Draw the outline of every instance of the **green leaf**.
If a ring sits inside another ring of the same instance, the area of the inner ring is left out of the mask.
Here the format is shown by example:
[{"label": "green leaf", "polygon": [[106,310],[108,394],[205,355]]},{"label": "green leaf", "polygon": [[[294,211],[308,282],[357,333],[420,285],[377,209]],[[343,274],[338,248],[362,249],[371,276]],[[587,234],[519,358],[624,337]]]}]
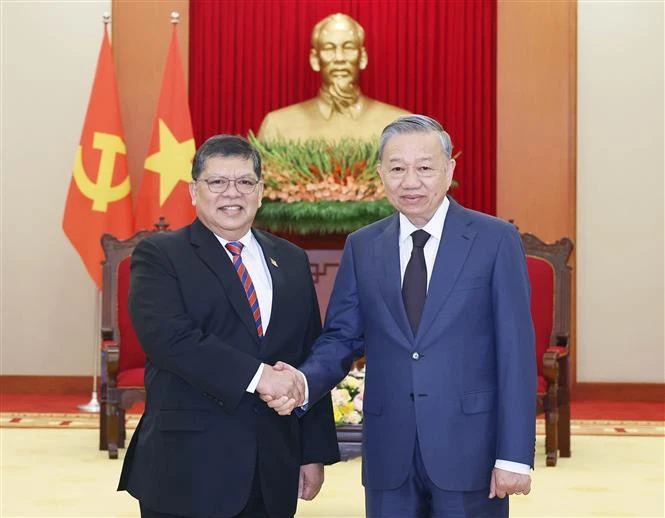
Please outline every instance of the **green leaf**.
[{"label": "green leaf", "polygon": [[357,201],[341,202],[337,201],[301,202],[286,203],[265,200],[256,217],[255,224],[260,228],[272,231],[289,233],[301,235],[314,234],[346,234],[391,215],[395,210],[386,199],[371,201]]}]

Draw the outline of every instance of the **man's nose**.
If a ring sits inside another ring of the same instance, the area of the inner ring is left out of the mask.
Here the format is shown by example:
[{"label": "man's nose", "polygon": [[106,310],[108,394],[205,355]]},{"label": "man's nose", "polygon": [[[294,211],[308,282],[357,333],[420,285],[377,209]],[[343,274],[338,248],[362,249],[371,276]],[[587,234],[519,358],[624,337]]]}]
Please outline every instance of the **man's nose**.
[{"label": "man's nose", "polygon": [[421,182],[421,179],[417,173],[416,168],[412,167],[407,167],[404,176],[402,180],[402,186],[419,186]]},{"label": "man's nose", "polygon": [[244,195],[238,190],[236,181],[230,181],[230,182],[226,190],[223,194],[226,196],[235,197],[240,197]]},{"label": "man's nose", "polygon": [[344,50],[342,47],[338,46],[336,47],[335,48],[335,61],[344,61]]}]

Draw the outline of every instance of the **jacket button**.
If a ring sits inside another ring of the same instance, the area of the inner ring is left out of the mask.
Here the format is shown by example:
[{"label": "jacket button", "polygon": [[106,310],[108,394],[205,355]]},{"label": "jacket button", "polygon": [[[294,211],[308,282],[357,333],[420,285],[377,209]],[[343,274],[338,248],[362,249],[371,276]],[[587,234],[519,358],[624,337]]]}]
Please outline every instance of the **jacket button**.
[{"label": "jacket button", "polygon": [[414,352],[412,355],[413,360],[419,360],[420,356],[421,355],[417,352]]},{"label": "jacket button", "polygon": [[224,404],[222,401],[218,400],[217,402],[219,406],[223,406]]}]

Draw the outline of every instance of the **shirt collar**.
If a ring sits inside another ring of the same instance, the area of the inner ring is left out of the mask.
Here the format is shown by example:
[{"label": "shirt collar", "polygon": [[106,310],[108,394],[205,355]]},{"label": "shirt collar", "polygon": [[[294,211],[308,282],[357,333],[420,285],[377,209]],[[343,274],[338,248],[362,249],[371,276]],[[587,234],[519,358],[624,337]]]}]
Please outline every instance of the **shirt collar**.
[{"label": "shirt collar", "polygon": [[319,110],[324,119],[329,120],[337,106],[339,112],[345,115],[349,115],[355,121],[362,113],[365,105],[363,96],[360,94],[355,102],[345,107],[340,107],[333,102],[331,95],[322,88],[321,89],[317,98],[317,102]]},{"label": "shirt collar", "polygon": [[[239,242],[243,244],[243,250],[247,249],[250,254],[252,253],[256,243],[256,241],[250,229],[246,234],[239,239],[233,241]],[[216,234],[214,235],[220,243],[225,247],[230,241]]]},{"label": "shirt collar", "polygon": [[[443,228],[450,203],[448,197],[446,196],[441,204],[437,209],[432,217],[421,229],[424,230],[433,237],[440,241],[442,236]],[[400,230],[399,237],[400,247],[410,237],[412,233],[418,229],[404,214],[399,213]]]}]

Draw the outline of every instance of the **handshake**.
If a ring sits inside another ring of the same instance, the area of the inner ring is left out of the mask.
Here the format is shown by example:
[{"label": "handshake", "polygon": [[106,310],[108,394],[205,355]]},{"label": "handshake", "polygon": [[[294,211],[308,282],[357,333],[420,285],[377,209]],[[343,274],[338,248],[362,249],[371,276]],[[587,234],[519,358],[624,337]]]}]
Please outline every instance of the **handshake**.
[{"label": "handshake", "polygon": [[276,411],[280,416],[289,415],[294,409],[303,405],[305,401],[306,392],[304,375],[294,367],[286,363],[279,361],[273,366],[265,365],[258,384],[256,390],[262,400],[267,403],[269,407]]}]

